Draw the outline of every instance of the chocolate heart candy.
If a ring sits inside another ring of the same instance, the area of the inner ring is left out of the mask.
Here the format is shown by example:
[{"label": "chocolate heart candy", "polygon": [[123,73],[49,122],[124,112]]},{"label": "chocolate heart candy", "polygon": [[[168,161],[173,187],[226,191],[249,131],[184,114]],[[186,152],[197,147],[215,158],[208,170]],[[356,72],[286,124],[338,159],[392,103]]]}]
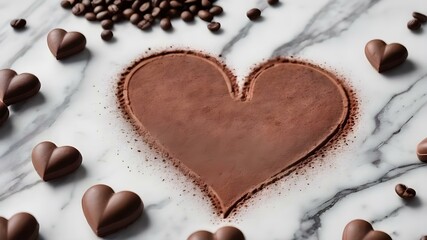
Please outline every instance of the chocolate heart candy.
[{"label": "chocolate heart candy", "polygon": [[86,45],[86,39],[84,35],[79,32],[68,32],[62,29],[54,29],[49,32],[47,39],[47,43],[49,48],[51,52],[58,60],[63,59],[76,54],[84,50]]},{"label": "chocolate heart candy", "polygon": [[46,141],[47,142],[42,142],[35,146],[32,152],[32,162],[35,169],[39,175],[44,181],[48,181],[54,179],[67,175],[73,172],[78,169],[82,162],[82,156],[76,148],[69,146],[57,147],[54,143]]},{"label": "chocolate heart candy", "polygon": [[380,73],[393,68],[401,64],[406,60],[408,56],[408,52],[406,48],[402,45],[398,43],[386,44],[383,40],[375,39],[368,42],[365,47],[365,54],[368,60],[373,67]]},{"label": "chocolate heart candy", "polygon": [[37,240],[39,235],[39,225],[37,221],[31,214],[27,213],[17,213],[8,220],[0,216],[0,240]]},{"label": "chocolate heart candy", "polygon": [[9,111],[7,106],[1,101],[0,102],[0,126],[8,119],[9,115]]},{"label": "chocolate heart candy", "polygon": [[41,85],[39,79],[35,75],[28,73],[23,73],[18,75],[16,72],[10,69],[2,69],[0,72],[0,99],[8,106],[27,99],[33,96],[39,92]]},{"label": "chocolate heart candy", "polygon": [[[317,67],[302,63],[285,61],[271,61],[264,64],[250,75],[246,91],[240,94],[234,78],[226,68],[211,57],[189,52],[171,52],[142,59],[124,78],[122,88],[124,109],[145,138],[173,160],[184,171],[194,177],[201,187],[205,189],[226,216],[237,203],[257,189],[269,183],[280,174],[289,170],[322,147],[346,125],[349,112],[349,99],[341,84],[329,73]],[[237,95],[245,96],[238,99]]]},{"label": "chocolate heart candy", "polygon": [[416,149],[417,155],[420,161],[427,162],[427,138],[426,138],[420,142],[417,146],[417,151]]},{"label": "chocolate heart candy", "polygon": [[128,191],[124,191],[116,193],[109,186],[103,185],[95,185],[86,191],[82,199],[82,205],[84,214],[91,228],[97,236],[102,237],[115,232],[129,225],[137,219],[139,218],[143,210],[143,202],[137,194]]},{"label": "chocolate heart candy", "polygon": [[238,229],[234,227],[228,226],[219,229],[214,233],[213,233],[206,231],[199,231],[194,233],[189,236],[187,240],[245,240],[245,238],[242,232]]},{"label": "chocolate heart candy", "polygon": [[392,240],[390,236],[387,234],[381,231],[377,231],[373,230],[372,225],[368,222],[364,220],[358,219],[356,219],[347,224],[344,230],[343,235],[343,240]]}]

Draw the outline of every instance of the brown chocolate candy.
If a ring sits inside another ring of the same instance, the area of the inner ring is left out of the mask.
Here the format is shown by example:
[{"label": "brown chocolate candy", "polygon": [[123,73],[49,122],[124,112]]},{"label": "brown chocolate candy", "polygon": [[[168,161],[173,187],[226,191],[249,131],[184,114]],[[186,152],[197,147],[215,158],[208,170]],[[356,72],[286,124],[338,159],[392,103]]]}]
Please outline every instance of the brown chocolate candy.
[{"label": "brown chocolate candy", "polygon": [[39,224],[36,219],[32,215],[28,213],[22,212],[23,213],[18,213],[14,215],[8,220],[0,216],[0,240],[37,240],[39,235]]},{"label": "brown chocolate candy", "polygon": [[113,189],[105,185],[95,185],[88,189],[85,193],[82,199],[82,208],[89,225],[97,236],[102,237],[118,231],[119,230],[129,225],[135,221],[141,216],[144,207],[141,198],[136,194],[132,192],[126,191],[115,193]]},{"label": "brown chocolate candy", "polygon": [[0,100],[4,102],[8,106],[19,102],[27,99],[33,96],[39,92],[41,85],[39,79],[35,75],[28,73],[23,73],[18,75],[14,70],[8,69],[2,69],[0,72]]},{"label": "brown chocolate candy", "polygon": [[424,14],[417,12],[413,12],[412,15],[414,18],[418,20],[422,23],[426,23],[427,21],[427,16]]},{"label": "brown chocolate candy", "polygon": [[408,56],[408,52],[406,48],[402,45],[398,43],[386,44],[383,40],[375,39],[368,42],[365,47],[365,54],[368,60],[373,67],[380,73],[396,67],[402,64],[406,60]]},{"label": "brown chocolate candy", "polygon": [[68,32],[62,29],[57,28],[50,31],[47,37],[47,42],[50,52],[55,56],[57,60],[63,59],[71,56],[83,51],[86,46],[86,39],[84,35],[79,32]]},{"label": "brown chocolate candy", "polygon": [[21,29],[25,28],[26,24],[26,20],[24,19],[15,19],[11,21],[10,24],[12,28],[17,29]]},{"label": "brown chocolate candy", "polygon": [[1,100],[0,103],[0,128],[4,122],[8,119],[9,115],[9,111],[7,105],[5,105]]},{"label": "brown chocolate candy", "polygon": [[57,147],[54,143],[46,141],[47,142],[42,142],[35,146],[32,152],[32,162],[35,169],[38,174],[44,181],[48,181],[62,177],[71,173],[77,170],[80,166],[82,162],[82,156],[76,148],[69,146]]},{"label": "brown chocolate candy", "polygon": [[427,163],[427,138],[424,138],[417,146],[417,150],[416,150],[418,158],[420,161],[425,162]]},{"label": "brown chocolate candy", "polygon": [[238,229],[234,227],[228,226],[219,229],[214,233],[202,230],[203,231],[198,231],[190,235],[187,240],[245,240],[245,238],[242,232]]},{"label": "brown chocolate candy", "polygon": [[417,19],[413,18],[415,19],[413,19],[409,21],[408,21],[407,25],[408,29],[413,30],[417,30],[421,28],[421,22]]},{"label": "brown chocolate candy", "polygon": [[399,196],[404,199],[411,199],[415,197],[416,195],[416,191],[414,189],[410,188],[403,184],[397,184],[395,187],[395,191],[397,194]]},{"label": "brown chocolate candy", "polygon": [[368,222],[364,220],[356,219],[347,224],[343,232],[342,240],[392,240],[392,238],[387,234],[385,232],[373,230],[372,225]]},{"label": "brown chocolate candy", "polygon": [[257,19],[261,16],[261,10],[257,8],[253,8],[249,10],[248,10],[246,14],[249,19],[253,21]]}]

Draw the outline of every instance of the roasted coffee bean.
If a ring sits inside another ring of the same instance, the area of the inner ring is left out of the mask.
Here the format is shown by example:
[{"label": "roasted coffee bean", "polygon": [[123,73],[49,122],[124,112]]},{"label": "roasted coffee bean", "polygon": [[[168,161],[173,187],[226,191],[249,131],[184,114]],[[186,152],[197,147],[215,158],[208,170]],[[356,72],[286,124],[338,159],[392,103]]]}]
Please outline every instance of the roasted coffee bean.
[{"label": "roasted coffee bean", "polygon": [[190,22],[194,20],[194,17],[192,13],[188,11],[184,11],[180,14],[182,15],[180,16],[182,20],[186,22]]},{"label": "roasted coffee bean", "polygon": [[114,24],[112,20],[108,19],[105,19],[101,21],[101,24],[102,28],[107,30],[108,29],[112,29]]},{"label": "roasted coffee bean", "polygon": [[161,19],[160,23],[160,27],[164,30],[166,31],[171,29],[172,27],[172,26],[171,22],[169,18],[164,18],[162,19]]},{"label": "roasted coffee bean", "polygon": [[212,4],[210,0],[201,0],[201,3],[202,7],[206,8],[211,6]]},{"label": "roasted coffee bean", "polygon": [[63,8],[70,9],[73,7],[72,3],[68,0],[62,0],[61,3],[61,5]]},{"label": "roasted coffee bean", "polygon": [[413,189],[406,186],[402,184],[397,184],[395,187],[395,191],[401,198],[406,199],[411,199],[415,197],[416,195],[416,191]]},{"label": "roasted coffee bean", "polygon": [[261,15],[261,11],[260,10],[256,8],[254,8],[250,9],[248,12],[247,10],[247,14],[246,14],[249,19],[253,21],[254,20],[258,19]]},{"label": "roasted coffee bean", "polygon": [[172,18],[179,17],[179,14],[177,10],[172,8],[173,9],[169,9],[167,12],[168,17]]},{"label": "roasted coffee bean", "polygon": [[412,15],[415,19],[417,19],[422,23],[426,23],[427,21],[427,16],[424,14],[417,12],[413,12]]},{"label": "roasted coffee bean", "polygon": [[92,2],[91,2],[93,7],[100,5],[104,3],[104,0],[92,0]]},{"label": "roasted coffee bean", "polygon": [[221,27],[221,24],[218,22],[212,22],[207,25],[207,26],[209,30],[213,32],[217,32]]},{"label": "roasted coffee bean", "polygon": [[126,19],[130,19],[130,18],[135,12],[132,10],[134,9],[128,8],[123,11],[123,15]]},{"label": "roasted coffee bean", "polygon": [[182,4],[179,2],[175,0],[171,0],[173,1],[170,1],[170,7],[174,8],[178,8],[182,7]]},{"label": "roasted coffee bean", "polygon": [[169,1],[163,0],[165,1],[162,1],[159,5],[160,8],[162,9],[166,9],[170,7]]},{"label": "roasted coffee bean", "polygon": [[112,21],[115,22],[120,22],[123,18],[121,14],[115,14],[117,15],[113,15],[111,18]]},{"label": "roasted coffee bean", "polygon": [[104,30],[103,32],[102,30],[101,37],[104,41],[110,41],[113,37],[113,32],[110,30]]},{"label": "roasted coffee bean", "polygon": [[107,9],[108,9],[108,10],[111,14],[115,14],[119,12],[120,9],[119,8],[117,5],[112,4],[110,5],[109,5]]},{"label": "roasted coffee bean", "polygon": [[157,17],[160,15],[161,11],[162,10],[158,7],[154,7],[156,8],[153,8],[151,15],[156,18]]},{"label": "roasted coffee bean", "polygon": [[188,4],[196,4],[200,2],[200,0],[185,0],[185,3]]},{"label": "roasted coffee bean", "polygon": [[268,4],[271,5],[275,5],[280,1],[278,0],[267,0]]},{"label": "roasted coffee bean", "polygon": [[12,28],[17,29],[21,29],[25,28],[26,24],[26,20],[24,19],[15,19],[11,21],[10,24]]},{"label": "roasted coffee bean", "polygon": [[92,12],[89,12],[85,14],[85,18],[89,21],[94,21],[98,20],[96,18],[96,14]]},{"label": "roasted coffee bean", "polygon": [[139,29],[140,28],[142,30],[147,30],[151,27],[151,23],[145,20],[140,21],[137,25]]},{"label": "roasted coffee bean", "polygon": [[81,16],[81,15],[85,14],[86,10],[85,5],[84,5],[81,3],[77,3],[72,9],[72,13],[77,16]]},{"label": "roasted coffee bean", "polygon": [[141,17],[138,13],[134,13],[130,18],[130,22],[133,24],[138,24],[138,23],[141,19]]},{"label": "roasted coffee bean", "polygon": [[413,30],[417,30],[421,28],[421,23],[418,19],[414,18],[415,19],[410,20],[407,24],[408,29]]},{"label": "roasted coffee bean", "polygon": [[101,12],[105,10],[105,7],[101,5],[97,6],[96,6],[93,11],[95,14],[99,14],[97,13]]},{"label": "roasted coffee bean", "polygon": [[139,9],[140,12],[143,13],[147,12],[151,7],[151,2],[147,2],[143,3]]},{"label": "roasted coffee bean", "polygon": [[199,10],[198,6],[196,5],[192,5],[189,7],[189,11],[194,14],[197,14]]},{"label": "roasted coffee bean", "polygon": [[197,12],[199,13],[198,14],[199,18],[203,20],[208,22],[212,21],[213,17],[213,15],[207,11],[205,10],[201,10]]},{"label": "roasted coffee bean", "polygon": [[213,6],[209,9],[209,11],[210,13],[215,16],[219,15],[223,13],[223,11],[222,7],[215,5]]},{"label": "roasted coffee bean", "polygon": [[100,21],[106,19],[110,17],[110,13],[106,10],[105,10],[101,12],[100,11],[97,15],[96,13],[96,18]]},{"label": "roasted coffee bean", "polygon": [[131,7],[134,11],[138,11],[138,10],[141,6],[142,5],[142,1],[141,0],[137,0],[133,2]]},{"label": "roasted coffee bean", "polygon": [[147,13],[148,14],[144,14],[143,19],[147,21],[152,22],[154,21],[154,18],[151,14]]}]

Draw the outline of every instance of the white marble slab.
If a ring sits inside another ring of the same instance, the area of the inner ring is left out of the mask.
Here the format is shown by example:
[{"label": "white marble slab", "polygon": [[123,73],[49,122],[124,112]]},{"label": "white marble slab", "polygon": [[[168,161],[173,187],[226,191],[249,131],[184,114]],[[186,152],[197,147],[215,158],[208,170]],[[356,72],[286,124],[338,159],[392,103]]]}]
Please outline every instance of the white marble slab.
[{"label": "white marble slab", "polygon": [[[143,33],[130,24],[115,25],[116,42],[106,43],[99,38],[101,27],[73,15],[59,6],[59,1],[0,0],[0,68],[12,68],[18,72],[30,72],[38,76],[42,84],[41,92],[31,100],[13,107],[9,121],[0,128],[0,216],[9,217],[17,212],[27,211],[35,215],[41,226],[41,239],[97,239],[88,226],[81,210],[81,197],[86,189],[97,183],[108,184],[117,191],[130,190],[139,194],[145,203],[145,214],[134,225],[106,239],[185,239],[195,230],[204,229],[215,231],[219,226],[231,224],[240,228],[249,240],[304,239],[340,239],[345,224],[356,217],[372,221],[375,228],[387,232],[395,239],[418,239],[427,232],[425,225],[427,221],[427,166],[418,161],[415,152],[416,144],[427,135],[427,25],[418,35],[409,31],[405,26],[414,10],[427,13],[426,0],[403,1],[399,0],[285,0],[277,7],[269,7],[264,0],[228,1],[222,0],[218,2],[225,10],[225,14],[218,18],[223,27],[223,34],[212,34],[206,28],[205,23],[199,20],[189,25],[181,21],[173,22],[174,32],[166,33],[156,27],[151,33]],[[132,61],[150,48],[154,51],[170,47],[189,48],[224,56],[223,60],[233,69],[239,78],[243,78],[254,65],[273,56],[285,56],[294,55],[321,64],[342,74],[358,93],[360,100],[360,121],[350,137],[353,141],[339,151],[313,163],[314,168],[290,175],[256,195],[248,203],[248,207],[239,211],[234,217],[224,220],[214,214],[212,206],[203,194],[175,169],[152,154],[123,118],[117,107],[115,92],[118,73]],[[33,147],[42,140],[50,140],[60,145],[74,145],[84,156],[82,168],[76,173],[62,180],[51,183],[42,182],[32,167],[30,154]],[[381,75],[374,71],[365,58],[363,50],[365,43],[374,38],[380,38],[388,42],[400,42],[408,48],[409,60],[400,68]],[[87,51],[67,60],[59,62],[49,52],[46,42],[47,31],[57,27],[81,32],[88,38]],[[418,199],[411,204],[404,203],[393,191],[396,183],[404,183],[417,189]],[[245,16],[247,10],[255,5],[263,9],[263,20],[256,23],[249,22]],[[22,17],[28,20],[27,30],[15,32],[9,25],[10,19]]]}]

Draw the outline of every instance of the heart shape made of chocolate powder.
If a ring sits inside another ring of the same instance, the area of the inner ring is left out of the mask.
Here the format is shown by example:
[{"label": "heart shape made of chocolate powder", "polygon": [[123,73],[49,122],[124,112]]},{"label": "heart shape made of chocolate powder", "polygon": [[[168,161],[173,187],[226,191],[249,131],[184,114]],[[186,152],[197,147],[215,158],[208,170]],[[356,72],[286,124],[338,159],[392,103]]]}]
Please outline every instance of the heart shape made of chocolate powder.
[{"label": "heart shape made of chocolate powder", "polygon": [[39,92],[41,85],[39,79],[35,75],[28,73],[23,73],[18,75],[14,70],[8,69],[2,69],[0,72],[0,100],[4,102],[8,106],[27,99],[33,96]]},{"label": "heart shape made of chocolate powder", "polygon": [[356,219],[347,224],[344,230],[342,240],[392,240],[392,238],[387,234],[381,231],[377,231],[373,229],[371,224],[368,222],[364,220],[358,219]]},{"label": "heart shape made of chocolate powder", "polygon": [[124,191],[115,193],[113,189],[105,185],[95,185],[88,189],[85,193],[82,199],[82,208],[87,221],[94,232],[97,236],[102,237],[115,232],[129,225],[141,216],[144,206],[140,197],[135,193],[128,191]]},{"label": "heart shape made of chocolate powder", "polygon": [[13,216],[8,220],[0,216],[0,240],[37,240],[39,235],[39,225],[37,221],[31,214],[27,213],[18,213]]},{"label": "heart shape made of chocolate powder", "polygon": [[123,78],[120,85],[121,91],[120,98],[125,110],[146,140],[151,143],[179,166],[186,173],[190,174],[207,193],[225,217],[239,201],[248,197],[254,192],[295,167],[299,163],[324,145],[343,128],[348,118],[350,101],[343,87],[333,75],[322,69],[309,64],[283,60],[269,61],[262,65],[249,76],[242,93],[238,89],[235,78],[227,68],[212,57],[192,52],[177,51],[165,53],[145,58],[138,62]]},{"label": "heart shape made of chocolate powder", "polygon": [[245,238],[242,232],[238,229],[234,227],[228,226],[224,226],[226,227],[222,227],[219,229],[214,233],[212,233],[208,231],[199,231],[194,233],[189,236],[187,240],[245,240]]},{"label": "heart shape made of chocolate powder", "polygon": [[47,42],[50,52],[55,56],[57,60],[63,59],[76,54],[84,50],[86,45],[86,39],[84,35],[79,32],[68,32],[63,29],[56,28],[50,31],[47,37]]},{"label": "heart shape made of chocolate powder", "polygon": [[368,42],[365,47],[365,54],[368,60],[373,67],[380,73],[393,68],[401,64],[406,60],[408,56],[408,52],[406,48],[402,45],[398,43],[386,44],[383,40],[375,39]]},{"label": "heart shape made of chocolate powder", "polygon": [[32,152],[32,162],[34,167],[36,171],[39,175],[44,181],[49,181],[69,174],[73,172],[79,168],[82,162],[82,156],[80,152],[75,148],[71,146],[66,146],[58,147],[52,142],[44,141],[35,146]]}]

